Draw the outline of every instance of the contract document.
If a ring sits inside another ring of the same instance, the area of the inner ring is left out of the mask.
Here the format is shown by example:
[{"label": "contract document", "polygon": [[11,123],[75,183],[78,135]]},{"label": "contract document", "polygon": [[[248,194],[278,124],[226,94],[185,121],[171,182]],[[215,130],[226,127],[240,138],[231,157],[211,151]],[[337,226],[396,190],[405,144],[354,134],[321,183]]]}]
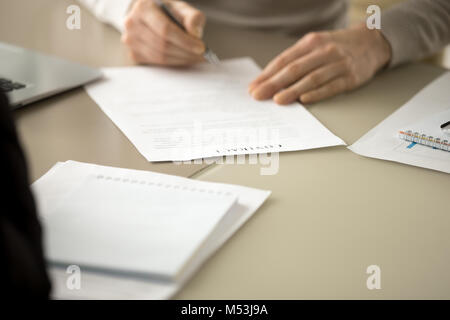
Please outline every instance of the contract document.
[{"label": "contract document", "polygon": [[103,69],[105,77],[102,81],[86,86],[87,92],[105,113],[128,138],[148,161],[184,161],[203,158],[232,155],[265,153],[301,150],[346,144],[326,128],[299,103],[295,103],[288,106],[280,106],[271,101],[255,101],[247,91],[248,83],[259,74],[260,68],[249,58],[240,58],[223,62],[218,65],[202,64],[189,68],[170,68],[135,66]]}]

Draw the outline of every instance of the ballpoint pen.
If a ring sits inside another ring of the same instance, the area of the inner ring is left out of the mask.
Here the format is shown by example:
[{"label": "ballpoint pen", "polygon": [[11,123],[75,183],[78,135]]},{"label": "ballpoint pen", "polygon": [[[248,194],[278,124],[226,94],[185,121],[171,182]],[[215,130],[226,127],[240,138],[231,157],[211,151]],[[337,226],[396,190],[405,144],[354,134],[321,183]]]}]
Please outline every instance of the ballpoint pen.
[{"label": "ballpoint pen", "polygon": [[447,122],[441,125],[440,127],[443,132],[450,134],[450,121],[447,121]]},{"label": "ballpoint pen", "polygon": [[[186,31],[185,27],[178,21],[164,2],[163,0],[156,0],[155,2],[161,9],[171,21],[175,23],[176,25],[184,31]],[[218,57],[212,50],[207,47],[206,47],[203,55],[204,57],[209,63],[214,64],[218,64],[220,61]]]}]

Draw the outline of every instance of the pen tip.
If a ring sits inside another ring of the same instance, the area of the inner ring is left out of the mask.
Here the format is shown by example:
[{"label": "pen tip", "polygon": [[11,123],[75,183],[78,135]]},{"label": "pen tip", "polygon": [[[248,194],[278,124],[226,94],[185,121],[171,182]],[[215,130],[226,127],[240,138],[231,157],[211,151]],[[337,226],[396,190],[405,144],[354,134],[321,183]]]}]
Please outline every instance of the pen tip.
[{"label": "pen tip", "polygon": [[220,63],[220,60],[217,55],[208,48],[207,48],[204,55],[205,59],[210,63],[216,65]]}]

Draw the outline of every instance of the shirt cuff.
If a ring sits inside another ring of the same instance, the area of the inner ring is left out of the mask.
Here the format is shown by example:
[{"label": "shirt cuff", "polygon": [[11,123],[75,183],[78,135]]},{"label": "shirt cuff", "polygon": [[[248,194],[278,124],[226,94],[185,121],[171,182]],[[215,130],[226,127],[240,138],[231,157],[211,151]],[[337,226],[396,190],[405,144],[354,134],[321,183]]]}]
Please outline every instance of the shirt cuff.
[{"label": "shirt cuff", "polygon": [[450,15],[450,0],[435,0],[431,1],[417,0],[409,0],[396,5],[381,14],[381,32],[391,46],[392,54],[391,60],[388,67],[393,67],[400,64],[419,60],[439,51],[450,41],[450,31],[448,27],[448,23]]},{"label": "shirt cuff", "polygon": [[391,49],[391,59],[388,66],[390,68],[406,62],[410,61],[414,55],[414,53],[417,49],[412,36],[411,35],[414,31],[414,26],[411,28],[408,17],[404,15],[401,11],[390,9],[392,10],[383,11],[381,17],[381,32],[390,45]]}]

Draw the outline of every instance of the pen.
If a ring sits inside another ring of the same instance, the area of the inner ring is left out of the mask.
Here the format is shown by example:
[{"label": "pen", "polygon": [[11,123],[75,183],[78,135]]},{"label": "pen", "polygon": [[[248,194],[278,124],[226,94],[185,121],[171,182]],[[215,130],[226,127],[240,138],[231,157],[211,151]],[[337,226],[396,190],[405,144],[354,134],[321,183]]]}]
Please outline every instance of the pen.
[{"label": "pen", "polygon": [[450,133],[450,121],[447,121],[447,122],[441,125],[440,127],[442,130],[443,131],[446,133]]},{"label": "pen", "polygon": [[[156,3],[169,19],[173,22],[180,28],[184,31],[186,31],[185,27],[177,20],[166,5],[162,0],[155,0]],[[206,47],[205,51],[203,55],[204,57],[209,63],[214,64],[218,64],[220,61],[218,57],[212,50],[207,47]]]}]

